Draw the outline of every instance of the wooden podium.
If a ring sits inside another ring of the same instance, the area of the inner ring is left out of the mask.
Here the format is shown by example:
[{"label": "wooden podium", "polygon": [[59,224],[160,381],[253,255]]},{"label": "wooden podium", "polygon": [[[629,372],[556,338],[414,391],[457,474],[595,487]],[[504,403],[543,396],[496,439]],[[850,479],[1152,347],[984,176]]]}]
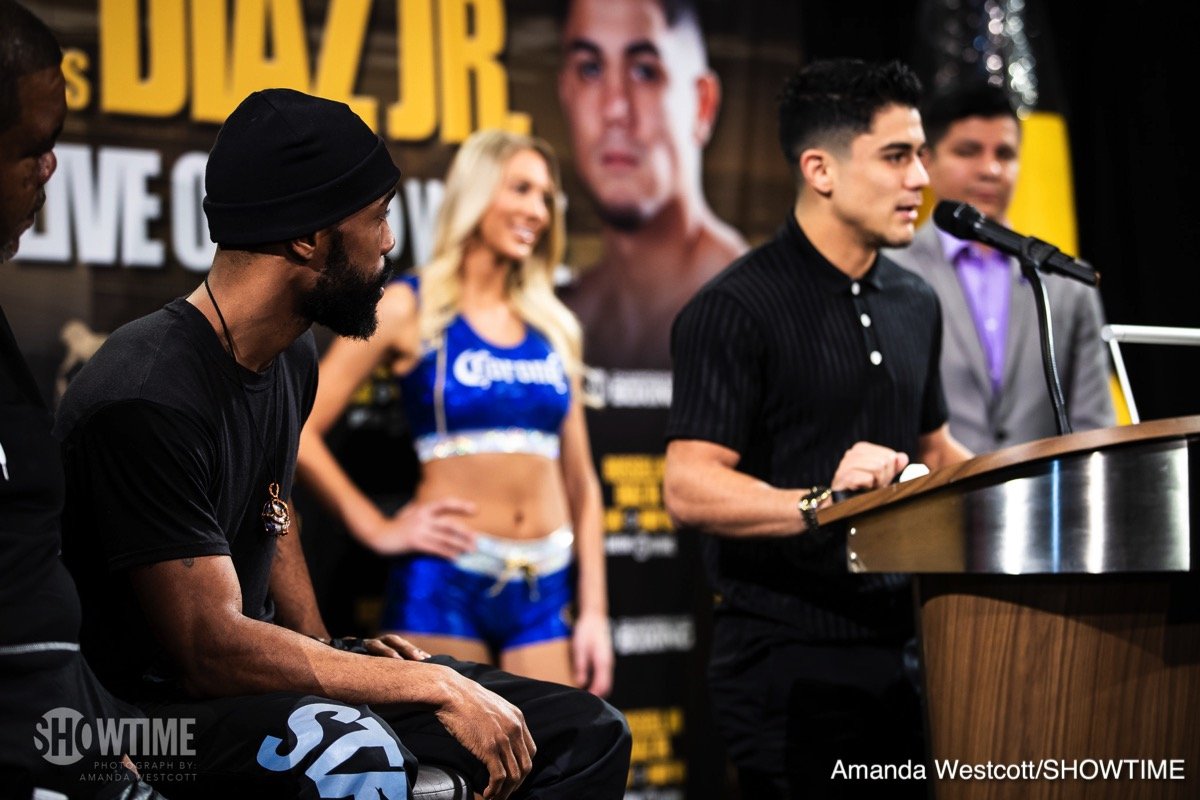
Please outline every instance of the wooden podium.
[{"label": "wooden podium", "polygon": [[[928,771],[937,798],[1200,798],[1200,431],[1200,415],[1061,436],[995,452],[909,482],[887,486],[820,511],[821,524],[845,523],[847,567],[854,572],[915,572],[930,752]],[[938,779],[937,766],[971,765],[972,778]]]}]

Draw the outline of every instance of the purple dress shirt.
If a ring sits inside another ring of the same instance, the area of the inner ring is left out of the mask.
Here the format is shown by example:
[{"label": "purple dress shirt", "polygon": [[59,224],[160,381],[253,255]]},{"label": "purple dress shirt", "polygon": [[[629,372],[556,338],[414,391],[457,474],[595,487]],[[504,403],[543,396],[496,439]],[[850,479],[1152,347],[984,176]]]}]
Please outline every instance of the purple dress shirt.
[{"label": "purple dress shirt", "polygon": [[1012,268],[1007,257],[1000,253],[972,242],[964,241],[937,230],[947,262],[954,265],[974,320],[975,326],[986,358],[993,394],[999,394],[1002,383],[1012,284]]}]

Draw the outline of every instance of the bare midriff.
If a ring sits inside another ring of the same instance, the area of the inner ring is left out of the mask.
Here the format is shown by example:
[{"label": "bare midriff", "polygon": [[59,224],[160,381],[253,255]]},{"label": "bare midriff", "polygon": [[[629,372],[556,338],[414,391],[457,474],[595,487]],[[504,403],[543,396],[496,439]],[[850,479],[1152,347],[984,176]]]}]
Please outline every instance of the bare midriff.
[{"label": "bare midriff", "polygon": [[459,498],[475,504],[478,513],[463,518],[464,523],[479,532],[498,537],[523,540],[543,537],[570,521],[559,462],[539,455],[500,453],[486,453],[434,460],[424,464],[422,480],[417,489],[416,499],[423,502],[447,498]]}]

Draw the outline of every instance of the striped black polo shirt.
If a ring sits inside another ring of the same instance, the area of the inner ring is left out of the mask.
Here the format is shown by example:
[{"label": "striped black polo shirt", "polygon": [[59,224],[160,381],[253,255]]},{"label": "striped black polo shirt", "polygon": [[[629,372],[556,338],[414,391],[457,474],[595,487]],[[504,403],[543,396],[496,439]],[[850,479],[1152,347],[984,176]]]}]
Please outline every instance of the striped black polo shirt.
[{"label": "striped black polo shirt", "polygon": [[[844,452],[859,440],[870,441],[915,456],[919,436],[937,429],[948,418],[938,373],[941,333],[940,309],[934,292],[922,279],[881,256],[863,278],[854,281],[831,264],[808,240],[792,214],[773,239],[741,257],[700,291],[681,312],[672,329],[673,394],[666,438],[705,440],[733,449],[741,455],[737,469],[783,489],[829,484]],[[837,530],[792,537],[739,539],[707,536],[706,553],[711,575],[723,605],[794,624],[814,639],[892,638],[892,628],[909,626],[908,603],[896,594],[903,583],[880,576],[848,575]]]}]

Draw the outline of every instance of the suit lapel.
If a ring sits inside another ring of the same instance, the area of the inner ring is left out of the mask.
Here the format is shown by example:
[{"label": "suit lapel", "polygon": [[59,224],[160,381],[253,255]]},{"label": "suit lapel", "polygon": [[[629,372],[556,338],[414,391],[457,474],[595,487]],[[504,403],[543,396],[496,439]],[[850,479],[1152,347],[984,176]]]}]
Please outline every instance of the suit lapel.
[{"label": "suit lapel", "polygon": [[1040,345],[1036,341],[1039,335],[1036,309],[1032,291],[1022,278],[1018,262],[1014,259],[1009,259],[1012,278],[1010,284],[1010,309],[1005,341],[1004,367],[1002,381],[1002,393],[1016,396],[1014,392],[1003,391],[1016,386],[1019,380],[1018,365],[1024,352],[1032,347],[1032,351],[1039,354],[1038,363],[1040,363]]},{"label": "suit lapel", "polygon": [[931,223],[927,223],[918,232],[911,247],[921,263],[931,265],[921,273],[933,287],[943,301],[942,308],[948,338],[952,337],[966,357],[970,372],[983,395],[990,398],[992,393],[986,359],[970,307],[954,265],[947,260],[941,245],[941,241]]}]

